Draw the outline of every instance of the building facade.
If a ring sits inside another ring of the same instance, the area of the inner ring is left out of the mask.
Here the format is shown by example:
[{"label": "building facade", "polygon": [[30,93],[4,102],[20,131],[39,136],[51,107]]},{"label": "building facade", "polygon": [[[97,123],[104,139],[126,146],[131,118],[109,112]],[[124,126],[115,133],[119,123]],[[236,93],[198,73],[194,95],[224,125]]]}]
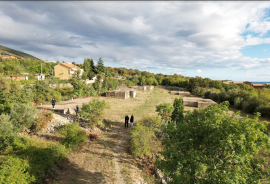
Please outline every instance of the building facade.
[{"label": "building facade", "polygon": [[78,70],[80,70],[80,78],[82,75],[83,71],[84,70],[79,67],[75,65],[68,63],[67,63],[63,61],[63,62],[55,66],[54,67],[54,76],[64,80],[68,80],[69,79],[74,75],[77,73],[74,73]]}]

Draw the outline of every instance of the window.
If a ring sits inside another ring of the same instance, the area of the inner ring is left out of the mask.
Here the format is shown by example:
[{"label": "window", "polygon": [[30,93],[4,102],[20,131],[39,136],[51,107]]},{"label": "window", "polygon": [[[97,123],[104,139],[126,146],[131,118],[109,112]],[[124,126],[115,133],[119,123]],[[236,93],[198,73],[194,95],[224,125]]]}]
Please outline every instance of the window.
[{"label": "window", "polygon": [[60,70],[63,71],[63,69]]},{"label": "window", "polygon": [[60,76],[63,77],[63,75]]}]

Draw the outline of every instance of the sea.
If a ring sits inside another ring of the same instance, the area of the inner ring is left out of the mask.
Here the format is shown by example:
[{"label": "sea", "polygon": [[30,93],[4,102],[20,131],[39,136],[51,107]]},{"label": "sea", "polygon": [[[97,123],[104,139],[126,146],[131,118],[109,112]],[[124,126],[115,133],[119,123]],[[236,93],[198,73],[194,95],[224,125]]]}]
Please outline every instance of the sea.
[{"label": "sea", "polygon": [[257,84],[264,84],[268,83],[269,85],[270,82],[252,82],[250,83]]}]

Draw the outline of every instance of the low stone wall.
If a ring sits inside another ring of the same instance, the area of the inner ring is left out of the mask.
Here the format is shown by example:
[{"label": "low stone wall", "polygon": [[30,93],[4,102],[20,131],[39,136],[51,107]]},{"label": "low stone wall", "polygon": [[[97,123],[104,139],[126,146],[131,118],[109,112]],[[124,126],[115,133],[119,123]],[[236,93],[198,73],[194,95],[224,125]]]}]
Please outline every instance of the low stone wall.
[{"label": "low stone wall", "polygon": [[166,90],[175,91],[189,91],[185,88],[172,86],[157,86],[157,88],[166,89]]},{"label": "low stone wall", "polygon": [[197,97],[184,97],[183,96],[182,101],[185,106],[197,107],[200,108],[204,108],[209,106],[210,105],[216,104],[217,103],[210,99],[205,99]]},{"label": "low stone wall", "polygon": [[135,90],[131,90],[130,93],[130,98],[135,98],[136,96],[136,91]]},{"label": "low stone wall", "polygon": [[197,107],[200,108],[205,108],[209,106],[210,105],[216,104],[216,102],[212,102],[208,101],[210,102],[198,102]]},{"label": "low stone wall", "polygon": [[131,88],[144,91],[149,90],[155,89],[153,88],[156,86],[131,86]]},{"label": "low stone wall", "polygon": [[190,92],[186,91],[171,91],[171,94],[185,96],[190,96],[191,95]]}]

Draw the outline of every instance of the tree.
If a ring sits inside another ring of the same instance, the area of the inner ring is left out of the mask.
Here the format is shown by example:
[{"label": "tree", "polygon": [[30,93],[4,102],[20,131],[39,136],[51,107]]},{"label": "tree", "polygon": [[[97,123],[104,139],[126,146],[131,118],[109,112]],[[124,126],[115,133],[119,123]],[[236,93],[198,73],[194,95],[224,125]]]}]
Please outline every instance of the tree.
[{"label": "tree", "polygon": [[104,67],[104,63],[102,59],[100,57],[99,60],[97,64],[97,69],[98,73],[104,73],[105,68]]},{"label": "tree", "polygon": [[141,86],[145,85],[145,80],[146,80],[145,76],[140,76],[139,79],[139,85]]},{"label": "tree", "polygon": [[90,64],[92,72],[95,72],[93,73],[97,74],[96,68],[94,62],[92,58],[90,61]]},{"label": "tree", "polygon": [[161,129],[161,118],[158,116],[146,116],[142,118],[142,120],[137,123],[137,125],[132,128],[131,133],[131,150],[134,156],[141,156],[146,155],[152,158],[152,154],[160,150],[161,148],[160,142],[157,138],[156,135]]},{"label": "tree", "polygon": [[106,101],[102,101],[95,99],[93,99],[93,100],[86,104],[84,106],[79,113],[80,116],[86,121],[87,121],[89,126],[94,126],[92,125],[97,124],[103,126],[102,121],[104,117],[105,114],[104,111],[107,107],[108,108]]},{"label": "tree", "polygon": [[172,112],[174,111],[174,107],[169,103],[163,103],[157,106],[156,107],[156,113],[157,111],[159,116],[160,115],[164,121],[165,119],[166,123],[167,121],[171,121]]},{"label": "tree", "polygon": [[84,66],[83,64],[84,68],[84,72],[89,73],[91,70],[92,72],[91,63],[91,59],[87,58],[89,59],[85,59],[84,62]]},{"label": "tree", "polygon": [[193,113],[189,111],[186,115],[182,123],[177,126],[170,124],[164,128],[164,133],[168,134],[169,138],[162,141],[164,149],[158,158],[156,163],[163,173],[172,179],[171,183],[261,183],[261,179],[268,178],[269,180],[269,175],[262,165],[261,161],[255,158],[261,148],[270,147],[270,140],[265,132],[267,129],[267,122],[258,122],[259,114],[256,114],[254,119],[245,118],[239,119],[235,113],[232,117],[228,111],[229,102],[208,106],[207,108],[198,110]]},{"label": "tree", "polygon": [[182,100],[182,98],[175,98],[173,105],[173,109],[174,109],[172,113],[172,120],[177,123],[181,123],[183,121],[184,117],[183,112],[184,114],[184,106]]}]

